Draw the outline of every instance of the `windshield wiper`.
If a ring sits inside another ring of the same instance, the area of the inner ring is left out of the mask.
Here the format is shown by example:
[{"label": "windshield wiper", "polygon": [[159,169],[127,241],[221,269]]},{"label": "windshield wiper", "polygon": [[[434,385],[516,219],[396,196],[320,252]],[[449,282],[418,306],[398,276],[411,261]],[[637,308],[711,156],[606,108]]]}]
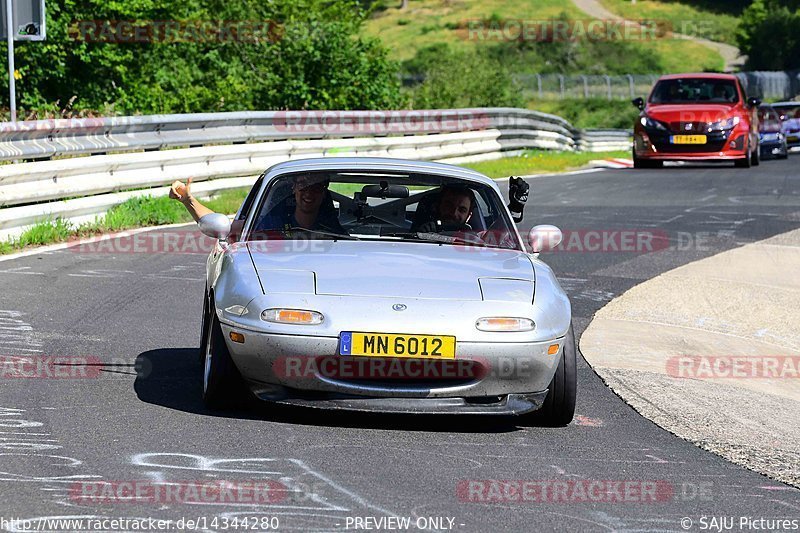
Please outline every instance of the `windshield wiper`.
[{"label": "windshield wiper", "polygon": [[402,237],[406,240],[417,242],[433,242],[443,244],[461,244],[485,247],[493,247],[488,244],[476,236],[474,241],[460,237],[428,232],[395,232],[393,233],[385,233],[380,236],[389,236]]},{"label": "windshield wiper", "polygon": [[286,233],[294,231],[299,231],[307,233],[311,233],[329,237],[335,240],[362,240],[358,237],[351,235],[312,229],[296,226],[283,230],[285,234]]}]

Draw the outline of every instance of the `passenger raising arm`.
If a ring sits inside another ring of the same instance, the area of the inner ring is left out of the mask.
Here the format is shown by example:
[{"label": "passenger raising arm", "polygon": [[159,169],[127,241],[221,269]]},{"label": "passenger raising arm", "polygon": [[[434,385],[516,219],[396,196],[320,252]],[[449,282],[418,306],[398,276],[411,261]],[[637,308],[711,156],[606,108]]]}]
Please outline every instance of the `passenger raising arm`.
[{"label": "passenger raising arm", "polygon": [[202,217],[215,212],[203,205],[195,198],[191,195],[190,188],[193,179],[189,177],[186,183],[176,180],[171,186],[169,193],[169,197],[180,201],[186,208],[196,222]]}]

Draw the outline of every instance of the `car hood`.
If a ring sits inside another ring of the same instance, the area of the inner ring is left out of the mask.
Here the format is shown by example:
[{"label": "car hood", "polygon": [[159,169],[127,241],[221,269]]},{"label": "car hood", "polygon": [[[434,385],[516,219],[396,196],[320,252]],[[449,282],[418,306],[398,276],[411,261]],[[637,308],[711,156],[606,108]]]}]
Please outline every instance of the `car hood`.
[{"label": "car hood", "polygon": [[324,295],[337,295],[478,300],[517,298],[531,301],[533,294],[534,271],[528,255],[519,251],[436,244],[339,241],[304,241],[309,249],[302,251],[264,248],[258,245],[250,245],[251,255],[265,293],[303,292]]},{"label": "car hood", "polygon": [[729,118],[735,114],[736,105],[713,104],[673,105],[662,104],[664,105],[648,105],[646,109],[647,115],[656,120],[668,123],[705,122],[707,123]]}]

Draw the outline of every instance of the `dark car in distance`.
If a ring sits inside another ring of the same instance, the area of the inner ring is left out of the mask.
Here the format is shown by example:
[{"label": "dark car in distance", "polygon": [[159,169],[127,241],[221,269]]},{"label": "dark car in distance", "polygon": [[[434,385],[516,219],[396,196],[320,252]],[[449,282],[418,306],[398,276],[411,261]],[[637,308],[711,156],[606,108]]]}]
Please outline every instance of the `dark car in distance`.
[{"label": "dark car in distance", "polygon": [[758,107],[759,127],[759,133],[761,153],[761,157],[774,157],[780,159],[786,159],[788,156],[787,138],[784,132],[784,125],[779,114],[771,105],[765,104]]}]

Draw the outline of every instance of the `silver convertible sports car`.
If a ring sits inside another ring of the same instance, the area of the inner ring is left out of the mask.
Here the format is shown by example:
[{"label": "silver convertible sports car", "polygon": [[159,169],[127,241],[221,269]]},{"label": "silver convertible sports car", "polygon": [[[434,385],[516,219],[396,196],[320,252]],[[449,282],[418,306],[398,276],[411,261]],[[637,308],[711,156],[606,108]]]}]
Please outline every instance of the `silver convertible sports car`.
[{"label": "silver convertible sports car", "polygon": [[[512,186],[508,207],[495,180],[470,170],[443,164],[378,158],[329,158],[290,161],[273,166],[258,179],[233,221],[215,212],[199,219],[200,231],[219,240],[208,259],[202,342],[204,400],[211,407],[221,407],[244,390],[267,402],[333,409],[388,412],[517,415],[520,422],[542,425],[565,425],[573,419],[576,390],[576,348],[572,329],[570,303],[551,269],[536,256],[559,245],[562,233],[553,226],[535,226],[527,236],[529,253],[513,221],[521,219],[521,206]],[[512,178],[513,185],[528,186]]]}]

